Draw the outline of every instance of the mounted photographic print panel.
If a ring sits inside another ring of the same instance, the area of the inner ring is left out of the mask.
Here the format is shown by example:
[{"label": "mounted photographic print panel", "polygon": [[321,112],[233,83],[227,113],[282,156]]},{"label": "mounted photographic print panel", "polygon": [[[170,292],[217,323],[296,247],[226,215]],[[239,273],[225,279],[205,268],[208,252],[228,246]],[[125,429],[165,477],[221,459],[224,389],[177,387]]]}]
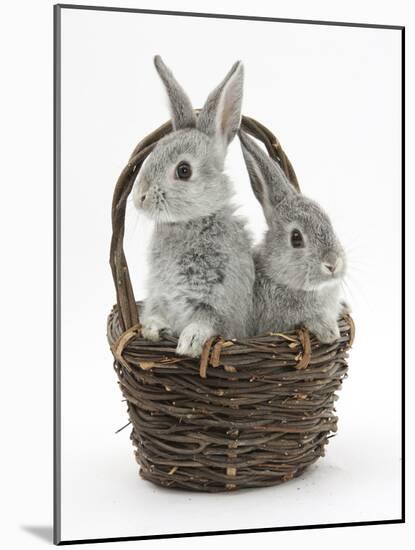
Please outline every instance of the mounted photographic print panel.
[{"label": "mounted photographic print panel", "polygon": [[83,7],[55,6],[55,543],[131,539],[402,521],[402,224],[403,184],[402,175],[403,29],[399,27]]}]

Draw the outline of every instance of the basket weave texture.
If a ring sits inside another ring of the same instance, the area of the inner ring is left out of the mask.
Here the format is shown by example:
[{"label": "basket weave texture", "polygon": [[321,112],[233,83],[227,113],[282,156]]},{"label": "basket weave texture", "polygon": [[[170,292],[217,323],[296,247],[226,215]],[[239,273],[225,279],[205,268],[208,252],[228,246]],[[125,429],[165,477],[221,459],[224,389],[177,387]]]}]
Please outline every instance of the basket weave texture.
[{"label": "basket weave texture", "polygon": [[[324,453],[324,447],[337,428],[334,404],[343,380],[347,375],[347,357],[354,338],[354,323],[349,315],[339,320],[340,338],[333,344],[322,344],[304,328],[285,333],[270,333],[243,340],[225,340],[218,335],[207,342],[200,358],[186,358],[175,355],[177,338],[167,336],[157,344],[141,337],[139,318],[140,304],[135,301],[123,247],[126,202],[141,166],[159,139],[171,131],[171,123],[166,123],[138,144],[119,178],[114,193],[112,213],[113,235],[111,244],[110,261],[117,294],[117,302],[108,318],[107,334],[120,387],[128,406],[128,415],[133,428],[131,436],[142,477],[162,486],[213,492],[274,485],[298,476]],[[295,188],[300,191],[292,166],[274,135],[254,119],[242,116],[241,128],[262,141],[271,157],[278,162]]]}]

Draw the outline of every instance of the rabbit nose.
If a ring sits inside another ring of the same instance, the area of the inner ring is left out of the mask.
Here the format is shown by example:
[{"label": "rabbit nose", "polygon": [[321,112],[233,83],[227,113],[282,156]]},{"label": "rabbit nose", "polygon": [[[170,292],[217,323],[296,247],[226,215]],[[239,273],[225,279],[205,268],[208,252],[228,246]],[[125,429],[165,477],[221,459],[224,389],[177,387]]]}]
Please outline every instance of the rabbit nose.
[{"label": "rabbit nose", "polygon": [[323,267],[331,273],[335,273],[334,272],[336,269],[336,265],[329,264],[325,263]]},{"label": "rabbit nose", "polygon": [[140,203],[142,206],[146,198],[146,194],[142,194],[140,197]]},{"label": "rabbit nose", "polygon": [[341,256],[336,258],[330,258],[330,260],[327,260],[323,261],[322,266],[323,271],[327,274],[333,275],[341,269],[342,265],[342,260]]}]

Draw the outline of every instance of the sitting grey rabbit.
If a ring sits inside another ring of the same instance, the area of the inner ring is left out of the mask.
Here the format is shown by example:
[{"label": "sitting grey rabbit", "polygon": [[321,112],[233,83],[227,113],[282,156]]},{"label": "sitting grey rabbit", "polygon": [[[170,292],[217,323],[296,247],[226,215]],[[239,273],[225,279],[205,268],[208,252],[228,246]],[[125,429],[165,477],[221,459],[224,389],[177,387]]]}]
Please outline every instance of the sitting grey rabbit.
[{"label": "sitting grey rabbit", "polygon": [[273,331],[288,331],[305,325],[322,343],[333,343],[340,335],[337,321],[340,315],[347,312],[348,307],[340,298],[340,286],[346,267],[345,254],[327,215],[316,202],[296,192],[277,163],[273,160],[244,132],[239,132],[244,158],[254,192],[263,208],[268,227],[262,243],[255,248],[254,256],[256,275],[254,290],[252,335]]},{"label": "sitting grey rabbit", "polygon": [[223,171],[227,147],[236,134],[240,123],[243,79],[243,68],[240,62],[235,63],[223,81],[212,91],[197,117],[189,99],[161,58],[157,55],[153,61],[167,91],[171,109],[173,132],[160,139],[143,166],[133,190],[133,201],[136,207],[156,222],[150,246],[148,293],[142,313],[142,335],[149,340],[159,341],[162,331],[179,337],[176,353],[194,357],[200,355],[204,344],[211,336],[219,334],[227,338],[240,338],[247,335],[255,274],[251,248],[251,239],[245,229],[245,222],[234,215],[235,208],[229,203],[233,193],[231,183]]}]

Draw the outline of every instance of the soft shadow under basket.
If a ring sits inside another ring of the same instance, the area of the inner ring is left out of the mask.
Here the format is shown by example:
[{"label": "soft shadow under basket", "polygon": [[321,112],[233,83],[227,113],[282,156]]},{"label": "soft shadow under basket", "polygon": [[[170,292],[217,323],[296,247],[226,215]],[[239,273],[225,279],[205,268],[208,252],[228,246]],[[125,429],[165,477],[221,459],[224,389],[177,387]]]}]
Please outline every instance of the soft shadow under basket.
[{"label": "soft shadow under basket", "polygon": [[[157,343],[144,340],[140,333],[139,314],[140,304],[135,301],[123,247],[126,202],[142,164],[157,142],[172,129],[169,121],[138,144],[121,174],[115,188],[112,210],[113,235],[111,244],[110,261],[118,300],[108,319],[108,338],[115,361],[114,366],[122,393],[127,403],[132,430],[131,437],[142,477],[162,486],[212,492],[275,485],[298,476],[324,453],[324,447],[337,428],[334,403],[347,371],[347,350],[351,347],[354,336],[354,325],[350,315],[338,320],[341,336],[333,345],[322,344],[304,328],[286,333],[270,333],[243,340],[225,340],[218,336],[208,341],[200,358],[179,357],[174,353],[178,338],[168,337]],[[270,156],[279,163],[295,188],[299,189],[293,168],[274,135],[256,120],[243,116],[241,128],[263,142]]]}]

